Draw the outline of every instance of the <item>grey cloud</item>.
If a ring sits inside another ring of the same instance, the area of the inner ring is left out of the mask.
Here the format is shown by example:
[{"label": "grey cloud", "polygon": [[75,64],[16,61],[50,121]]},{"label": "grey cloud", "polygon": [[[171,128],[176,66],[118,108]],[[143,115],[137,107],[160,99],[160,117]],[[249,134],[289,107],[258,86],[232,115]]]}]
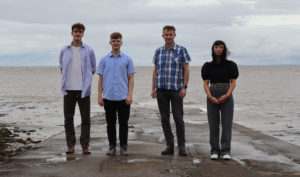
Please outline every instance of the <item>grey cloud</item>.
[{"label": "grey cloud", "polygon": [[[63,24],[77,21],[81,21],[92,24],[99,23],[104,25],[116,23],[125,24],[159,23],[164,22],[174,23],[179,21],[183,24],[193,23],[228,25],[232,23],[234,17],[242,13],[246,14],[248,10],[247,6],[239,3],[225,3],[221,6],[207,6],[167,7],[146,6],[141,3],[137,4],[138,0],[134,1],[115,1],[117,0],[109,1],[70,1],[66,0],[58,1],[47,1],[31,0],[30,3],[23,3],[29,1],[14,0],[14,3],[8,3],[8,1],[1,1],[0,4],[1,8],[0,15],[2,19],[27,23],[48,24],[46,23],[55,24]],[[220,17],[219,12],[223,12]]]},{"label": "grey cloud", "polygon": [[294,0],[254,0],[255,4],[255,8],[257,13],[262,12],[260,13],[264,14],[268,13],[273,14],[283,13],[288,14],[296,14],[300,12],[300,1]]},{"label": "grey cloud", "polygon": [[123,51],[133,57],[134,61],[137,65],[151,65],[154,50],[164,43],[161,35],[163,26],[167,24],[175,25],[177,29],[177,35],[175,41],[179,44],[186,46],[192,58],[192,65],[202,65],[205,61],[210,60],[210,49],[214,40],[220,39],[225,41],[233,53],[232,57],[239,64],[261,64],[268,63],[272,64],[299,63],[293,58],[297,58],[298,48],[300,44],[299,25],[269,27],[263,26],[247,26],[247,22],[243,17],[254,15],[293,14],[298,14],[300,5],[297,0],[282,1],[278,0],[246,0],[253,3],[241,3],[245,0],[220,0],[218,5],[194,6],[147,6],[143,3],[148,0],[104,0],[100,1],[88,0],[84,1],[62,0],[43,1],[37,0],[0,0],[0,7],[0,43],[1,47],[0,66],[4,62],[9,63],[9,57],[23,61],[25,65],[39,61],[34,63],[56,65],[59,49],[71,41],[71,24],[75,22],[82,22],[88,27],[83,40],[94,48],[98,60],[110,50],[108,42],[110,32],[118,31],[122,33],[124,37]]}]

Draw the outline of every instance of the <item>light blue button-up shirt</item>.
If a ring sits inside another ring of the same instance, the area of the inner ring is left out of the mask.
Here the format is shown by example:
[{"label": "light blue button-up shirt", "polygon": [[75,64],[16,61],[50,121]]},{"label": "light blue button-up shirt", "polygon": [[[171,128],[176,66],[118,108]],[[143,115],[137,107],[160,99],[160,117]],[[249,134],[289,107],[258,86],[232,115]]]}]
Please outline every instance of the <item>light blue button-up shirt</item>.
[{"label": "light blue button-up shirt", "polygon": [[[81,63],[82,71],[82,91],[81,98],[88,97],[91,93],[91,86],[93,73],[96,72],[96,60],[94,50],[83,42],[80,48]],[[59,60],[59,66],[62,70],[62,77],[61,86],[62,84],[61,90],[63,94],[63,95],[67,95],[66,88],[65,90],[66,71],[68,68],[68,66],[72,57],[72,50],[71,43],[70,45],[64,46],[61,51],[60,53]]]},{"label": "light blue button-up shirt", "polygon": [[113,101],[118,101],[126,99],[128,95],[128,74],[132,74],[136,72],[131,58],[125,54],[121,52],[118,56],[115,56],[111,53],[110,53],[103,57],[99,63],[98,68],[98,74],[103,76],[103,83],[102,81],[103,89],[103,98],[106,99]]}]

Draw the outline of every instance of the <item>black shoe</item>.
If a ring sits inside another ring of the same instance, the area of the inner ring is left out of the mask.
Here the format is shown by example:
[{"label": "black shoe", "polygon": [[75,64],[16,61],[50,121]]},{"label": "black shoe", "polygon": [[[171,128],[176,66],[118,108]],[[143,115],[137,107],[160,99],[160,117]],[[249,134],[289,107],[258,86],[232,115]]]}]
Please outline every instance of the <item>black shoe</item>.
[{"label": "black shoe", "polygon": [[161,155],[174,155],[174,148],[171,147],[167,147],[164,151],[161,152]]},{"label": "black shoe", "polygon": [[179,155],[182,156],[187,156],[187,154],[185,150],[185,148],[180,148],[179,151]]},{"label": "black shoe", "polygon": [[128,152],[126,144],[124,147],[123,145],[120,149],[120,154],[122,155],[126,155],[124,156],[128,155]]},{"label": "black shoe", "polygon": [[115,155],[116,153],[116,147],[114,146],[110,146],[107,152],[106,151],[106,155]]}]

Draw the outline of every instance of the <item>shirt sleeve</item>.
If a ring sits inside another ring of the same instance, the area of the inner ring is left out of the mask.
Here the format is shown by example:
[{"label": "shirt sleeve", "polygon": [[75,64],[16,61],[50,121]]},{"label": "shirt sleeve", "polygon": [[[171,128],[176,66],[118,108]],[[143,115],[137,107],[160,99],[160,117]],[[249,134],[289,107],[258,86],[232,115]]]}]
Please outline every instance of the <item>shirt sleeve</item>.
[{"label": "shirt sleeve", "polygon": [[63,69],[61,68],[63,68],[62,57],[63,59],[64,48],[62,48],[60,52],[59,59],[59,68]]},{"label": "shirt sleeve", "polygon": [[97,74],[99,75],[103,75],[104,71],[105,63],[105,58],[102,58],[99,63],[98,67],[98,71]]},{"label": "shirt sleeve", "polygon": [[211,63],[207,62],[202,66],[201,71],[202,79],[205,80],[210,80],[210,64]]},{"label": "shirt sleeve", "polygon": [[96,59],[95,54],[93,49],[92,48],[90,54],[90,58],[91,62],[90,60],[91,64],[93,74],[95,71],[96,73]]},{"label": "shirt sleeve", "polygon": [[239,75],[239,73],[237,65],[235,62],[231,61],[231,65],[229,66],[231,66],[230,71],[229,79],[237,79]]},{"label": "shirt sleeve", "polygon": [[157,65],[158,61],[158,54],[159,50],[157,49],[155,52],[153,59],[153,64],[156,65]]},{"label": "shirt sleeve", "polygon": [[128,58],[128,69],[127,74],[131,74],[136,73],[132,59],[129,57]]},{"label": "shirt sleeve", "polygon": [[188,53],[186,48],[184,47],[183,46],[182,52],[182,56],[184,60],[184,63],[188,63],[191,62],[191,59]]}]

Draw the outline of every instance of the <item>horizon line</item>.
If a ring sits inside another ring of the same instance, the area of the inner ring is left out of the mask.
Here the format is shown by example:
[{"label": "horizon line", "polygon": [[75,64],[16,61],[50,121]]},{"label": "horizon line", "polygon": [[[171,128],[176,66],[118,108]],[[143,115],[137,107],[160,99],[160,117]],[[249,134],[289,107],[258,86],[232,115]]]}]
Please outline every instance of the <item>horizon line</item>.
[{"label": "horizon line", "polygon": [[[241,64],[239,65],[238,63],[238,66],[300,66],[300,64],[259,64],[261,65],[255,64]],[[1,66],[0,64],[0,67],[57,67],[59,66],[51,65],[7,65]],[[137,67],[151,67],[154,65],[134,65]],[[204,65],[190,65],[190,67],[197,67],[202,66]]]}]

